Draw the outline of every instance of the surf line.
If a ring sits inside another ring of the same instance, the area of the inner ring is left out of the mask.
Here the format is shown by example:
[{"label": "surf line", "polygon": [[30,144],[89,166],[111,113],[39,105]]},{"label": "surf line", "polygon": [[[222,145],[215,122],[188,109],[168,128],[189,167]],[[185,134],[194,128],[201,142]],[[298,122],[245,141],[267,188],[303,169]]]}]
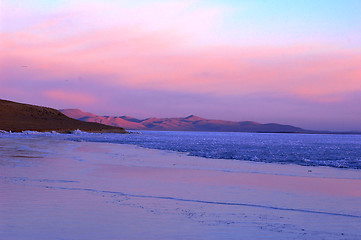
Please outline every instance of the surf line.
[{"label": "surf line", "polygon": [[50,189],[61,190],[82,191],[86,191],[96,193],[100,193],[113,194],[121,196],[137,198],[146,198],[153,199],[170,200],[184,202],[189,202],[207,204],[221,205],[232,206],[239,206],[252,207],[269,209],[274,210],[286,211],[290,211],[304,213],[319,214],[337,216],[357,218],[361,218],[361,216],[349,214],[336,213],[320,211],[303,209],[291,208],[286,208],[270,206],[254,204],[242,203],[229,202],[209,201],[205,200],[187,199],[173,197],[163,196],[142,195],[130,194],[120,192],[103,190],[99,190],[87,188],[80,188],[58,187],[52,186],[36,185],[32,185],[35,186],[42,187]]}]

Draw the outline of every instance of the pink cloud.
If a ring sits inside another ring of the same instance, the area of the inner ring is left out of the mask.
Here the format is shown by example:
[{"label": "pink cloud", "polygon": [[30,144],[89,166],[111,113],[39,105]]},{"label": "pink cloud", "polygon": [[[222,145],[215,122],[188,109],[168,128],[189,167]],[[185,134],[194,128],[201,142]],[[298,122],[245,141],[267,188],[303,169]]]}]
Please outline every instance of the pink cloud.
[{"label": "pink cloud", "polygon": [[[361,74],[361,49],[345,50],[327,47],[313,46],[264,47],[244,48],[237,46],[194,46],[190,44],[192,37],[168,28],[152,31],[136,24],[116,26],[100,29],[90,29],[77,33],[64,29],[64,21],[74,18],[74,15],[65,15],[34,26],[26,30],[0,34],[1,42],[0,49],[2,53],[0,70],[4,78],[30,78],[48,82],[82,76],[103,76],[98,84],[123,85],[136,88],[191,92],[196,93],[210,93],[220,95],[235,95],[268,92],[276,92],[295,95],[313,101],[339,101],[338,95],[353,91],[361,90],[360,78]],[[54,93],[49,95],[65,100],[64,94]],[[26,70],[19,71],[19,65],[30,65]]]},{"label": "pink cloud", "polygon": [[95,102],[96,102],[96,98],[87,94],[76,92],[67,91],[59,90],[49,90],[43,92],[43,95],[48,98],[52,100],[55,100],[62,103],[71,104],[91,104]]}]

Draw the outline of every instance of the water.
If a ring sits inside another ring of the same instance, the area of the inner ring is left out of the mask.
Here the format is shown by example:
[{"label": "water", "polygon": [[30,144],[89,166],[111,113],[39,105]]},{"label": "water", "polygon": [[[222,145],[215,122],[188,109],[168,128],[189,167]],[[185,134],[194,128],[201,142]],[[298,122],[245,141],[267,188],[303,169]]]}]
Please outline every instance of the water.
[{"label": "water", "polygon": [[40,133],[28,132],[20,134],[0,134],[0,137],[12,137],[10,136],[34,137],[49,136],[74,141],[105,142],[123,144],[132,144],[147,148],[175,151],[187,153],[188,155],[208,158],[242,160],[260,162],[288,164],[294,164],[306,166],[326,166],[338,168],[342,168],[361,169],[361,135],[338,135],[316,134],[289,134],[267,133],[246,133],[224,132],[197,132],[165,131],[139,131],[138,134],[113,134],[111,133],[103,134],[76,132],[73,134]]},{"label": "water", "polygon": [[69,140],[99,142],[106,142],[124,144],[134,144],[142,147],[149,148],[184,152],[192,156],[221,159],[232,159],[271,163],[294,164],[309,166],[326,166],[340,168],[344,168],[361,169],[361,135],[337,135],[315,134],[302,134],[248,133],[191,132],[153,131],[143,131],[138,134],[89,134],[69,135],[65,138]]},{"label": "water", "polygon": [[361,224],[361,181],[360,170],[301,167],[270,164],[244,164],[240,161],[218,160],[203,158],[188,158],[183,155],[119,145],[74,141],[100,141],[151,144],[174,148],[174,143],[185,148],[194,147],[196,153],[198,148],[219,143],[247,143],[252,140],[251,148],[261,140],[271,145],[273,136],[277,141],[290,136],[234,134],[147,132],[137,135],[101,134],[38,134],[27,132],[27,134],[0,134],[0,239],[11,240],[85,239],[90,240],[147,239],[151,240],[168,239],[205,239],[210,240],[229,239],[326,239],[330,240],[349,239],[361,239],[359,228]]}]

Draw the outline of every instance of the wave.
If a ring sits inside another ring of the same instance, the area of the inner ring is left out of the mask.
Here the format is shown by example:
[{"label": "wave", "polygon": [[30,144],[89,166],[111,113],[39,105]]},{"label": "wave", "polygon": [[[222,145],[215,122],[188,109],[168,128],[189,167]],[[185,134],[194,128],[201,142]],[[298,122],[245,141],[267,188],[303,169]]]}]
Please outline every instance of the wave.
[{"label": "wave", "polygon": [[2,135],[29,136],[56,136],[64,140],[76,141],[101,142],[121,144],[131,144],[146,148],[180,152],[192,156],[216,159],[247,161],[286,164],[293,164],[305,166],[326,166],[336,168],[340,168],[361,169],[361,135],[355,135],[292,134],[233,133],[195,132],[171,132],[149,131],[141,131],[135,132],[140,134],[95,133],[90,133],[79,130],[75,130],[69,134],[61,134],[54,132],[43,132],[25,131],[22,133],[14,133],[2,132]]}]

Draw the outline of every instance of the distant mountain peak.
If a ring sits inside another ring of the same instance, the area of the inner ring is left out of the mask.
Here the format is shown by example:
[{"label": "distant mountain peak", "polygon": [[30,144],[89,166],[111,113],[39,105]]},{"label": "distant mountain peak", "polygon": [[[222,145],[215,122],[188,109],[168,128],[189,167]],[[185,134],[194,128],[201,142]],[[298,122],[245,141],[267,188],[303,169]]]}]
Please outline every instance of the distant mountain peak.
[{"label": "distant mountain peak", "polygon": [[142,121],[138,119],[130,116],[124,115],[122,116],[118,117],[128,121],[133,122],[137,122],[138,123]]},{"label": "distant mountain peak", "polygon": [[126,115],[122,115],[124,116],[120,116],[120,118],[129,118],[133,119],[135,117],[133,117]]},{"label": "distant mountain peak", "polygon": [[193,115],[190,115],[184,118],[184,119],[192,121],[205,120],[205,119],[198,116],[191,114]]}]

